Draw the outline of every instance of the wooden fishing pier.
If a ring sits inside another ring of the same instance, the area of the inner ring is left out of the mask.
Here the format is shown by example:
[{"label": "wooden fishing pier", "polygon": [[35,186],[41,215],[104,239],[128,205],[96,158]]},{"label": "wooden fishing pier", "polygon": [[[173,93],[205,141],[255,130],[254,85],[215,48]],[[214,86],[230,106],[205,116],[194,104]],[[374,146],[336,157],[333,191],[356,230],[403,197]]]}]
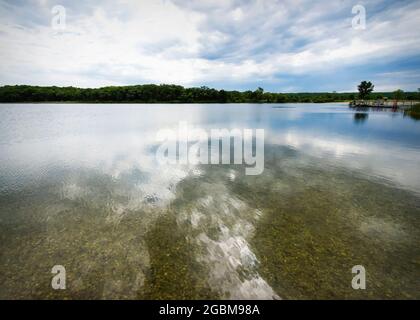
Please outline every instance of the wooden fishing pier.
[{"label": "wooden fishing pier", "polygon": [[404,110],[409,109],[416,104],[420,103],[419,101],[413,101],[403,100],[399,101],[393,100],[385,100],[379,99],[381,100],[356,100],[352,101],[349,103],[349,107],[360,108],[385,108],[402,109]]}]

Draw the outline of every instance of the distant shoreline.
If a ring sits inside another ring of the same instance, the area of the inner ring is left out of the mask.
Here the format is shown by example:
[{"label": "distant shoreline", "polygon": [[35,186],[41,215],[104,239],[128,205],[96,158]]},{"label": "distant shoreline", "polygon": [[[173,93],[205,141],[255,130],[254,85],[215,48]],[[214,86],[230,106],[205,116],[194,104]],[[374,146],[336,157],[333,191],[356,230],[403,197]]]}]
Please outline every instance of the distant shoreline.
[{"label": "distant shoreline", "polygon": [[200,104],[244,104],[242,105],[249,104],[271,104],[269,105],[276,104],[316,104],[339,103],[343,103],[343,104],[351,102],[350,100],[346,101],[339,101],[317,102],[139,102],[131,101],[127,102],[103,101],[96,102],[80,101],[36,101],[14,102],[0,102],[0,106],[2,104],[140,104],[144,105],[149,104],[183,104],[187,105]]},{"label": "distant shoreline", "polygon": [[[330,92],[277,93],[266,92],[260,87],[253,91],[235,91],[219,90],[203,86],[184,88],[183,86],[162,84],[160,85],[146,84],[144,85],[122,86],[115,86],[96,88],[59,87],[55,86],[32,86],[26,85],[4,86],[0,87],[0,103],[88,103],[95,104],[99,103],[150,104],[166,103],[171,104],[224,103],[325,103],[350,102],[358,98],[358,92],[346,92],[342,93]],[[370,94],[368,99],[374,100],[385,99],[392,100],[393,92],[376,92]],[[420,100],[420,92],[404,92],[404,100]]]}]

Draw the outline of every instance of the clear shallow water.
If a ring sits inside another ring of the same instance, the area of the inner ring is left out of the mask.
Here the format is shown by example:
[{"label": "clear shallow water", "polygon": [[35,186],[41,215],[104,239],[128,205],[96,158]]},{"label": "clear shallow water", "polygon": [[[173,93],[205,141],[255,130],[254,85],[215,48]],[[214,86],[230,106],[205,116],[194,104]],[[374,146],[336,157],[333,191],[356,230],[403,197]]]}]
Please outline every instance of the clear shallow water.
[{"label": "clear shallow water", "polygon": [[[420,254],[420,123],[402,114],[383,111],[355,111],[342,104],[226,105],[165,105],[1,104],[0,113],[0,298],[268,298],[419,298]],[[161,128],[177,128],[179,120],[205,129],[222,128],[265,128],[265,170],[260,176],[246,176],[242,165],[163,166],[155,163],[156,133]],[[65,265],[67,273],[67,289],[59,292],[51,289],[51,267],[58,264]],[[367,290],[352,290],[351,285],[351,267],[364,264],[367,272]]]}]

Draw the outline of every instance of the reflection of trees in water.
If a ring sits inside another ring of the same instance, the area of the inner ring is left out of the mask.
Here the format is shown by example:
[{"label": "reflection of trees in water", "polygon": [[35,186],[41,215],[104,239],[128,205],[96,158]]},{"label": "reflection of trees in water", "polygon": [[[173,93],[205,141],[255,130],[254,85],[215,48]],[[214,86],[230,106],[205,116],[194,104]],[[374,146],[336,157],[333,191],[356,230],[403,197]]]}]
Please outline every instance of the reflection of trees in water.
[{"label": "reflection of trees in water", "polygon": [[354,115],[354,119],[355,123],[361,123],[365,122],[368,118],[368,113],[355,113]]},{"label": "reflection of trees in water", "polygon": [[406,111],[405,113],[404,111],[404,116],[408,116],[413,119],[417,121],[420,120],[420,113],[410,111]]}]

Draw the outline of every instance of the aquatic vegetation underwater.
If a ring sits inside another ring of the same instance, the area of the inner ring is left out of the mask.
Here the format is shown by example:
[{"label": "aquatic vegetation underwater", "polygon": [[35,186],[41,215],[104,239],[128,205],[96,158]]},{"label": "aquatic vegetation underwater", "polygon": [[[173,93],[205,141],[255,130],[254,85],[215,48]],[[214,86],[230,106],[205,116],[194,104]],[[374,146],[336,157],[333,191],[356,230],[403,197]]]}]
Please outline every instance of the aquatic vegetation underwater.
[{"label": "aquatic vegetation underwater", "polygon": [[[259,176],[247,176],[236,166],[200,166],[171,169],[158,189],[152,190],[150,184],[155,184],[157,177],[137,169],[131,169],[114,176],[93,170],[55,172],[36,188],[29,186],[14,193],[0,196],[1,213],[0,228],[0,264],[0,298],[83,299],[188,299],[229,298],[247,299],[354,298],[420,298],[417,284],[420,268],[418,245],[420,241],[419,196],[413,192],[402,190],[342,168],[323,164],[290,148],[273,147],[267,151],[265,172]],[[67,290],[51,290],[51,265],[65,265],[67,273]],[[367,290],[355,290],[351,288],[352,266],[362,264],[367,269]]]}]

